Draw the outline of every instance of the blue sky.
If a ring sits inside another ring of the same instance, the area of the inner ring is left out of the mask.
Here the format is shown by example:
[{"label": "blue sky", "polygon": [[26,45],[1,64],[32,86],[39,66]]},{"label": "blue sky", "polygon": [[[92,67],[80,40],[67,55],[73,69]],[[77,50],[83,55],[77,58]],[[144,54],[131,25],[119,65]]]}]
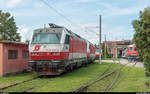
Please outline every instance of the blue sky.
[{"label": "blue sky", "polygon": [[44,23],[48,28],[48,23],[54,23],[59,25],[64,26],[88,40],[94,43],[98,44],[98,36],[94,33],[90,32],[85,28],[87,28],[94,31],[98,33],[99,28],[94,28],[95,26],[99,26],[99,16],[101,13],[102,17],[102,40],[104,40],[104,35],[106,35],[106,39],[109,41],[120,40],[128,40],[133,38],[134,30],[131,23],[134,19],[138,19],[139,15],[139,11],[143,11],[144,7],[150,6],[150,1],[148,0],[43,0],[46,2],[54,8],[60,13],[69,19],[75,24],[70,23],[61,16],[47,6],[40,0],[0,0],[0,9],[4,12],[10,12],[12,16],[14,16],[18,29],[18,31],[22,37],[22,41],[24,41],[27,39],[31,39],[32,33],[34,29],[44,27]]}]

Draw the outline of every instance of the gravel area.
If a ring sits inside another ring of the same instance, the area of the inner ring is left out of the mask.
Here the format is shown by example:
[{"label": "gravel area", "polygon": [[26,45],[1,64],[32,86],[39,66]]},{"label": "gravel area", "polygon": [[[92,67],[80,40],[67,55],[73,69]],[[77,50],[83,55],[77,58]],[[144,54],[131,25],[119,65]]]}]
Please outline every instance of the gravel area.
[{"label": "gravel area", "polygon": [[[134,62],[130,62],[128,60],[126,59],[120,59],[120,63],[124,65],[124,64],[127,64],[126,67],[127,66],[132,66],[136,63]],[[135,66],[135,67],[144,68],[144,66],[142,62],[138,62]],[[119,63],[119,61],[115,60],[117,61],[109,60],[102,60],[102,62],[108,62]],[[129,64],[126,63],[128,63],[128,62],[130,63]]]}]

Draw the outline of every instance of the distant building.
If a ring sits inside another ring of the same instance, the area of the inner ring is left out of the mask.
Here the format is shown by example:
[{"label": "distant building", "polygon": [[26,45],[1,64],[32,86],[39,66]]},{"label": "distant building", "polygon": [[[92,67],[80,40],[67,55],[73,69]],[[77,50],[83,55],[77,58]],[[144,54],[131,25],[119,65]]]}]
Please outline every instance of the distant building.
[{"label": "distant building", "polygon": [[122,41],[107,41],[103,43],[106,45],[106,46],[108,54],[114,58],[127,57],[127,46],[133,43],[132,42],[131,40],[124,40]]},{"label": "distant building", "polygon": [[29,55],[28,50],[28,45],[24,43],[16,42],[9,41],[5,40],[1,41],[0,42],[0,75],[1,77],[8,74],[13,73],[20,72],[28,68]]}]

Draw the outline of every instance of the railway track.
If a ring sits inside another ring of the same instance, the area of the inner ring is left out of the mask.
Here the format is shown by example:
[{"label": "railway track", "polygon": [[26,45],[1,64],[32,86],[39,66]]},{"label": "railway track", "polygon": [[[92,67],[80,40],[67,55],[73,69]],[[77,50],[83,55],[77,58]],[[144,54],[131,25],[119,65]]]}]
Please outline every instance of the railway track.
[{"label": "railway track", "polygon": [[113,63],[111,63],[104,71],[104,72],[99,75],[98,78],[96,78],[91,81],[85,85],[84,85],[77,89],[72,92],[78,92],[82,91],[86,89],[91,85],[95,83],[100,80],[104,79],[104,78],[109,76],[114,73],[116,72],[114,71],[105,75],[104,74],[109,70]]},{"label": "railway track", "polygon": [[24,83],[27,82],[37,79],[39,76],[36,76],[32,78],[24,81],[19,82],[12,84],[9,85],[4,87],[0,88],[0,91],[4,92],[2,91],[8,88],[16,86]]},{"label": "railway track", "polygon": [[[9,85],[4,87],[0,88],[0,92],[2,92],[6,89],[17,86],[18,85],[23,84],[23,83],[31,81],[36,79],[40,76],[36,76],[27,80],[15,83]],[[33,89],[37,87],[30,87],[32,88],[27,88],[29,89],[22,91],[25,92],[31,92],[32,90]],[[94,64],[92,63],[88,64],[84,67],[86,67],[91,64]]]},{"label": "railway track", "polygon": [[[33,89],[41,87],[42,86],[38,86],[36,87],[32,87],[25,90],[22,92],[32,92]],[[91,63],[86,65],[83,67],[88,67],[90,65],[94,63]],[[112,65],[111,63],[110,65]],[[46,83],[45,82],[45,84],[46,84]]]},{"label": "railway track", "polygon": [[[113,82],[110,84],[108,88],[106,88],[106,91],[110,91],[118,80],[118,77],[119,79],[121,69],[122,69],[127,65],[129,64],[129,61],[126,65],[125,63],[121,68],[119,64],[119,67],[118,68],[109,73],[105,74],[110,68],[110,67],[113,63],[111,63],[111,65],[107,67],[105,71],[99,76],[97,77],[99,78],[96,78],[85,85],[84,85],[77,89],[72,92],[81,92],[85,90],[90,86],[99,81],[102,80],[107,77],[110,76],[118,71],[118,73],[115,78]],[[114,62],[115,64],[115,61],[113,61]],[[120,59],[119,62],[120,63]]]},{"label": "railway track", "polygon": [[[116,76],[112,83],[105,89],[105,92],[107,92],[111,90],[113,86],[117,81],[119,79],[121,68],[120,70],[120,66],[119,66],[117,75]],[[119,62],[120,64],[120,59]],[[127,64],[128,64],[128,63],[127,62]]]},{"label": "railway track", "polygon": [[24,92],[30,92],[35,88],[33,87],[28,89],[23,91]]},{"label": "railway track", "polygon": [[[111,67],[113,63],[112,63],[109,65],[108,66],[104,71],[103,73],[102,73],[96,78],[91,81],[85,85],[84,85],[77,89],[72,92],[80,92],[87,89],[88,87],[97,82],[104,79],[104,78],[108,77],[117,72],[118,72],[115,78],[111,84],[110,84],[108,88],[106,88],[105,92],[109,92],[110,91],[116,86],[118,85],[121,80],[122,79],[126,76],[124,75],[119,81],[118,79],[120,76],[120,70],[125,66],[130,63],[128,61],[128,63],[124,65],[121,67],[120,66],[116,69],[109,73],[106,73]],[[0,88],[0,91],[4,92],[2,91],[8,88],[16,86],[24,83],[27,82],[37,79],[39,76],[35,76],[37,77],[34,77],[30,79],[20,82],[9,85],[2,88]],[[30,88],[29,88],[23,91],[24,92],[32,92],[33,89],[37,87],[32,87]],[[128,71],[129,72],[132,68],[131,66]],[[137,62],[133,65],[134,66],[135,66]],[[115,64],[115,61],[114,62]],[[119,62],[120,64],[120,61]]]},{"label": "railway track", "polygon": [[105,92],[110,92],[113,88],[119,84],[122,79],[123,81],[123,77],[124,79],[125,77],[131,70],[137,63],[137,61],[135,61],[135,64],[128,69],[127,73],[121,76],[120,81],[119,79],[120,71],[114,80],[110,85],[108,88],[106,88]]}]

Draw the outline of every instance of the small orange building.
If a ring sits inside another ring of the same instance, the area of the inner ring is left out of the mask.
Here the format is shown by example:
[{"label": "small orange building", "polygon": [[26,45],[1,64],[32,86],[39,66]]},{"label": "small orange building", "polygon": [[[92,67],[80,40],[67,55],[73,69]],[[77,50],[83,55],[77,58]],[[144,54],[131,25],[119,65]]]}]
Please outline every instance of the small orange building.
[{"label": "small orange building", "polygon": [[13,73],[20,72],[28,68],[29,55],[28,50],[28,44],[23,43],[19,42],[15,42],[4,40],[2,41],[0,41],[0,77],[1,77],[7,74]]}]

